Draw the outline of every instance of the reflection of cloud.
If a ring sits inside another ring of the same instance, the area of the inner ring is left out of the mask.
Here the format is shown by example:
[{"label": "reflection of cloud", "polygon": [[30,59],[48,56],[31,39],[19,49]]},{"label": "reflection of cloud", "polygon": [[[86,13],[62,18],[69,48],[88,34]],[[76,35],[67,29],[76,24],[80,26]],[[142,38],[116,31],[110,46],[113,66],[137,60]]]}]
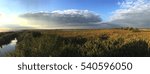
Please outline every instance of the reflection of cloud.
[{"label": "reflection of cloud", "polygon": [[16,45],[17,41],[16,37],[15,39],[11,41],[10,45]]},{"label": "reflection of cloud", "polygon": [[91,25],[91,26],[96,23],[99,22],[101,22],[101,18],[96,14],[93,12],[86,10],[78,10],[70,9],[72,10],[68,10],[60,11],[61,10],[50,12],[45,12],[33,13],[29,13],[21,15],[20,17],[25,19],[29,21],[27,22],[30,22],[30,24],[35,25],[39,25],[43,27],[64,27],[62,26],[67,27],[74,27],[87,26]]},{"label": "reflection of cloud", "polygon": [[150,1],[148,0],[126,0],[121,3],[119,3],[119,4],[121,8],[115,11],[113,16],[111,16],[111,21],[112,23],[121,25],[126,26],[141,27],[150,27],[150,16],[149,18],[150,14]]}]

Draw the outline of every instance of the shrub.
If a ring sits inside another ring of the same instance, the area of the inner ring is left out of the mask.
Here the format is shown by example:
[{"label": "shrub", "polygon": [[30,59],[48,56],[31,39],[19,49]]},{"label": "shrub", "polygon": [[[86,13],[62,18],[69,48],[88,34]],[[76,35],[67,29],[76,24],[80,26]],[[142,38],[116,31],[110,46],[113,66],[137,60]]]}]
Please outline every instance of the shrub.
[{"label": "shrub", "polygon": [[75,36],[77,37],[63,37],[63,42],[66,44],[70,44],[83,45],[87,40],[87,39],[80,36]]},{"label": "shrub", "polygon": [[63,46],[61,54],[58,56],[63,57],[81,57],[80,46],[75,46],[70,44],[68,45]]},{"label": "shrub", "polygon": [[131,31],[133,32],[139,32],[141,31],[137,28],[136,28]]},{"label": "shrub", "polygon": [[109,39],[109,35],[107,34],[101,34],[99,38],[102,40],[108,40]]},{"label": "shrub", "polygon": [[[25,33],[27,34],[22,34],[19,39],[23,39],[19,41],[16,46],[16,49],[19,52],[14,53],[13,54],[14,56],[17,55],[19,56],[19,54],[17,53],[20,52],[22,52],[22,54],[20,54],[20,56],[26,56],[26,57],[30,56],[31,58],[31,56],[38,57],[43,57],[54,56],[58,56],[59,54],[58,50],[59,51],[60,51],[59,49],[61,46],[61,40],[60,42],[61,38],[59,36],[55,35],[45,35],[40,37],[36,37],[31,34],[33,33]],[[59,48],[58,46],[59,44]]]},{"label": "shrub", "polygon": [[148,56],[149,55],[149,51],[148,44],[146,41],[142,40],[137,40],[139,41],[133,40],[135,41],[132,41],[123,45],[122,47],[117,49],[113,51],[112,52],[110,56],[123,57],[137,57]]},{"label": "shrub", "polygon": [[82,55],[85,56],[95,56],[96,57],[109,56],[112,50],[116,50],[118,48],[122,45],[123,45],[124,40],[121,38],[119,38],[115,40],[105,40],[97,39],[93,41],[94,40],[90,41],[87,41],[82,48],[82,49],[81,52],[82,50]]}]

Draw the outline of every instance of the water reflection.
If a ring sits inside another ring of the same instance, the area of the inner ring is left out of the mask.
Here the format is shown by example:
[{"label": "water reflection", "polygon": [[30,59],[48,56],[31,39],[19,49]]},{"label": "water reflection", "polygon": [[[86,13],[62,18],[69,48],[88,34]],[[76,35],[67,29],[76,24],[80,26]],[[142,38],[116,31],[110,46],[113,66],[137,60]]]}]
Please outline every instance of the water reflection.
[{"label": "water reflection", "polygon": [[17,39],[15,37],[15,39],[11,41],[12,42],[6,45],[1,46],[0,49],[0,54],[1,58],[3,56],[6,56],[4,55],[8,53],[9,52],[13,52],[11,51],[15,50],[16,42],[17,44]]}]

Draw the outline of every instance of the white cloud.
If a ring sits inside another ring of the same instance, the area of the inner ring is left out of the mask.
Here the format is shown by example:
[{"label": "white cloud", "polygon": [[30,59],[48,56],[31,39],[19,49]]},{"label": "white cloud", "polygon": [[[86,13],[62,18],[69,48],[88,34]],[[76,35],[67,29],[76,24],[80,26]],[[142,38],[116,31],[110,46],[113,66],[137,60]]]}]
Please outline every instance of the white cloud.
[{"label": "white cloud", "polygon": [[140,27],[150,27],[150,16],[149,18],[150,14],[150,0],[125,0],[122,2],[117,3],[120,5],[120,9],[117,10],[113,12],[113,16],[111,16],[111,23],[120,25],[125,26]]},{"label": "white cloud", "polygon": [[49,27],[50,28],[55,28],[59,27],[68,28],[66,27],[71,28],[71,27],[73,28],[77,28],[77,27],[79,28],[85,26],[83,27],[94,26],[98,25],[95,23],[101,22],[101,20],[100,16],[95,13],[91,11],[85,10],[81,10],[69,9],[71,10],[66,10],[62,11],[60,10],[49,12],[44,12],[32,13],[28,13],[21,15],[20,16],[20,17],[25,19],[29,21],[27,22],[30,22],[30,24],[35,25],[36,25],[47,28]]}]

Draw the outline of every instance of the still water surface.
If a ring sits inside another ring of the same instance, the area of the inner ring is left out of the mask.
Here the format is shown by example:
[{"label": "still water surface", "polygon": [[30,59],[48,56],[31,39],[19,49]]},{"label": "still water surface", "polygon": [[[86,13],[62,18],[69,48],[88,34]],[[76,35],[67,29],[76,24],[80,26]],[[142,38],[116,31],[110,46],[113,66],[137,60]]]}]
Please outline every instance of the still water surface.
[{"label": "still water surface", "polygon": [[6,55],[8,53],[14,51],[16,46],[17,40],[16,38],[13,40],[9,43],[10,44],[4,45],[1,47],[0,48],[0,57],[2,57]]}]

